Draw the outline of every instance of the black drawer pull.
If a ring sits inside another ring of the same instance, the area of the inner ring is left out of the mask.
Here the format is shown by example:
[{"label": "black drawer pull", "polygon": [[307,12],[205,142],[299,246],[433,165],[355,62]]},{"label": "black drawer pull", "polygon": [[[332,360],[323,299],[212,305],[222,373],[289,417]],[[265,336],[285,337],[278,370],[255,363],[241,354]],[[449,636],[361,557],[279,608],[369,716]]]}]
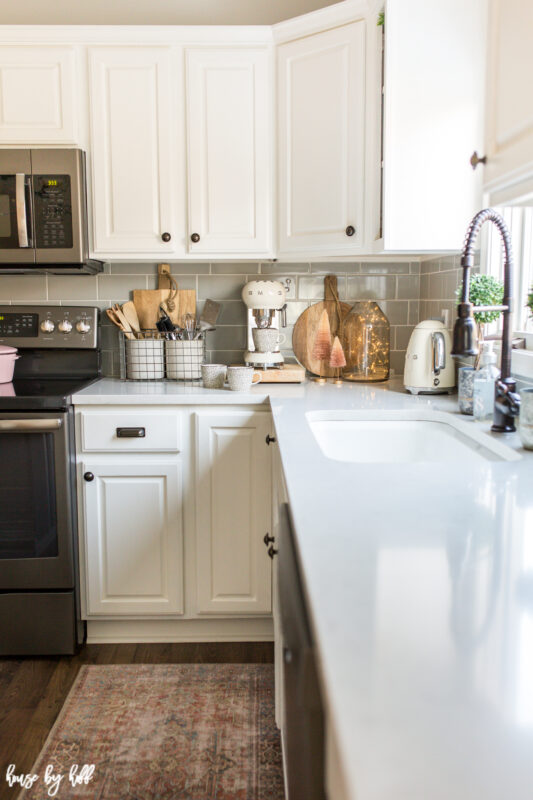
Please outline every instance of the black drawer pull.
[{"label": "black drawer pull", "polygon": [[275,540],[275,537],[272,536],[267,532],[263,538],[264,545],[265,544],[268,548],[268,546],[272,541],[272,544]]},{"label": "black drawer pull", "polygon": [[84,473],[84,477],[83,475],[85,481],[90,482],[94,480],[94,475],[93,473],[88,471],[89,472]]},{"label": "black drawer pull", "polygon": [[276,442],[276,438],[271,436],[268,433],[265,440],[267,445],[270,445],[270,443],[274,443]]},{"label": "black drawer pull", "polygon": [[116,429],[116,434],[117,438],[143,438],[147,435],[144,427],[121,427]]},{"label": "black drawer pull", "polygon": [[272,546],[271,544],[267,551],[270,558],[273,559],[274,557],[278,552],[279,551]]}]

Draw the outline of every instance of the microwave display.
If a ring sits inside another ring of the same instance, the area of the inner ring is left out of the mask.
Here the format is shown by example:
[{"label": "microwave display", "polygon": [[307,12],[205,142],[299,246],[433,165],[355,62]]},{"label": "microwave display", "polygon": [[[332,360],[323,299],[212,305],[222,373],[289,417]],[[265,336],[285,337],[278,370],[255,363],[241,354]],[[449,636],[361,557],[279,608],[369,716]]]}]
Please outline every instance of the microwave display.
[{"label": "microwave display", "polygon": [[49,248],[64,249],[73,247],[71,184],[70,175],[34,175],[35,233],[37,248]]}]

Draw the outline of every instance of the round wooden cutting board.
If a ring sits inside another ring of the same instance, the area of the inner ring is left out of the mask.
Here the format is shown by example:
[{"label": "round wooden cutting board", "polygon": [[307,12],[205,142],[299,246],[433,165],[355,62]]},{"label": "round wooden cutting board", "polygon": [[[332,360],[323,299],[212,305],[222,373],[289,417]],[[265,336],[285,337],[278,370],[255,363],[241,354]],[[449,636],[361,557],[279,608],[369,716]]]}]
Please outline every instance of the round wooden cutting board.
[{"label": "round wooden cutting board", "polygon": [[[335,377],[337,372],[334,368],[331,368],[325,363],[313,358],[312,353],[319,322],[322,312],[327,310],[332,336],[338,335],[339,323],[337,303],[334,298],[337,291],[337,281],[336,276],[325,276],[325,300],[312,305],[301,314],[295,323],[292,340],[293,351],[298,362],[313,374],[328,377]],[[339,302],[342,319],[346,317],[351,308],[350,304]]]}]

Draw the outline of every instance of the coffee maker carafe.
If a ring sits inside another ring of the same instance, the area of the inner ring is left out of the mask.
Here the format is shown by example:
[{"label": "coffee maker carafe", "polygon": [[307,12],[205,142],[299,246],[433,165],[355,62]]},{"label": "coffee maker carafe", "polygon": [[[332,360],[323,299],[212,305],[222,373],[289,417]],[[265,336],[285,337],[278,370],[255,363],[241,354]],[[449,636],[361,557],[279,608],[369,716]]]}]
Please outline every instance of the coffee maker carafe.
[{"label": "coffee maker carafe", "polygon": [[247,316],[247,349],[244,354],[244,360],[246,364],[262,369],[275,368],[279,369],[283,367],[284,360],[279,347],[280,342],[275,337],[267,337],[273,340],[272,349],[265,351],[263,347],[255,347],[253,329],[270,329],[279,330],[286,327],[286,291],[284,285],[277,281],[251,281],[244,286],[242,292],[242,299],[248,309]]}]

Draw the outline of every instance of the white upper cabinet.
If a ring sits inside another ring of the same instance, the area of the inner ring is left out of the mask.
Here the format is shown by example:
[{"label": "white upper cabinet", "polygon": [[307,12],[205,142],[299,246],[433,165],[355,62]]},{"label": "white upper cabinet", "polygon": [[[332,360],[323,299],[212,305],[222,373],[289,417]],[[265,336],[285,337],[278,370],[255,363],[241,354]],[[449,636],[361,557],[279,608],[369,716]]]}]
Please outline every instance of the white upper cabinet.
[{"label": "white upper cabinet", "polygon": [[184,186],[184,175],[179,173],[176,157],[180,147],[180,140],[175,134],[175,118],[179,102],[179,65],[173,61],[171,47],[119,46],[91,48],[89,53],[90,107],[92,151],[94,253],[100,257],[109,254],[125,254],[154,256],[178,252],[183,249],[183,219],[179,219],[175,199],[178,181]]},{"label": "white upper cabinet", "polygon": [[529,0],[492,0],[490,9],[487,123],[486,150],[487,163],[483,169],[487,188],[491,190],[504,190],[502,195],[491,198],[493,202],[509,200],[533,192],[533,94],[530,89],[530,77],[533,73],[533,3]]},{"label": "white upper cabinet", "polygon": [[271,232],[272,203],[271,182],[272,165],[271,152],[271,129],[272,123],[270,66],[270,52],[266,49],[203,49],[189,49],[186,54],[188,169],[188,205],[189,209],[188,246],[190,253],[233,253],[257,255],[270,255],[272,251]]},{"label": "white upper cabinet", "polygon": [[[394,251],[432,251],[461,249],[469,221],[482,203],[482,169],[473,170],[470,161],[473,152],[483,153],[484,144],[484,95],[486,60],[486,0],[387,0],[385,8],[385,66],[383,182],[383,249]],[[374,96],[381,95],[378,85]]]},{"label": "white upper cabinet", "polygon": [[359,21],[281,45],[278,51],[279,151],[279,247],[281,256],[285,253],[342,255],[358,252],[363,239],[365,96],[365,21]]},{"label": "white upper cabinet", "polygon": [[27,145],[42,144],[76,144],[77,132],[75,106],[75,56],[71,47],[24,45],[1,45],[0,50],[0,145],[21,144]]}]

